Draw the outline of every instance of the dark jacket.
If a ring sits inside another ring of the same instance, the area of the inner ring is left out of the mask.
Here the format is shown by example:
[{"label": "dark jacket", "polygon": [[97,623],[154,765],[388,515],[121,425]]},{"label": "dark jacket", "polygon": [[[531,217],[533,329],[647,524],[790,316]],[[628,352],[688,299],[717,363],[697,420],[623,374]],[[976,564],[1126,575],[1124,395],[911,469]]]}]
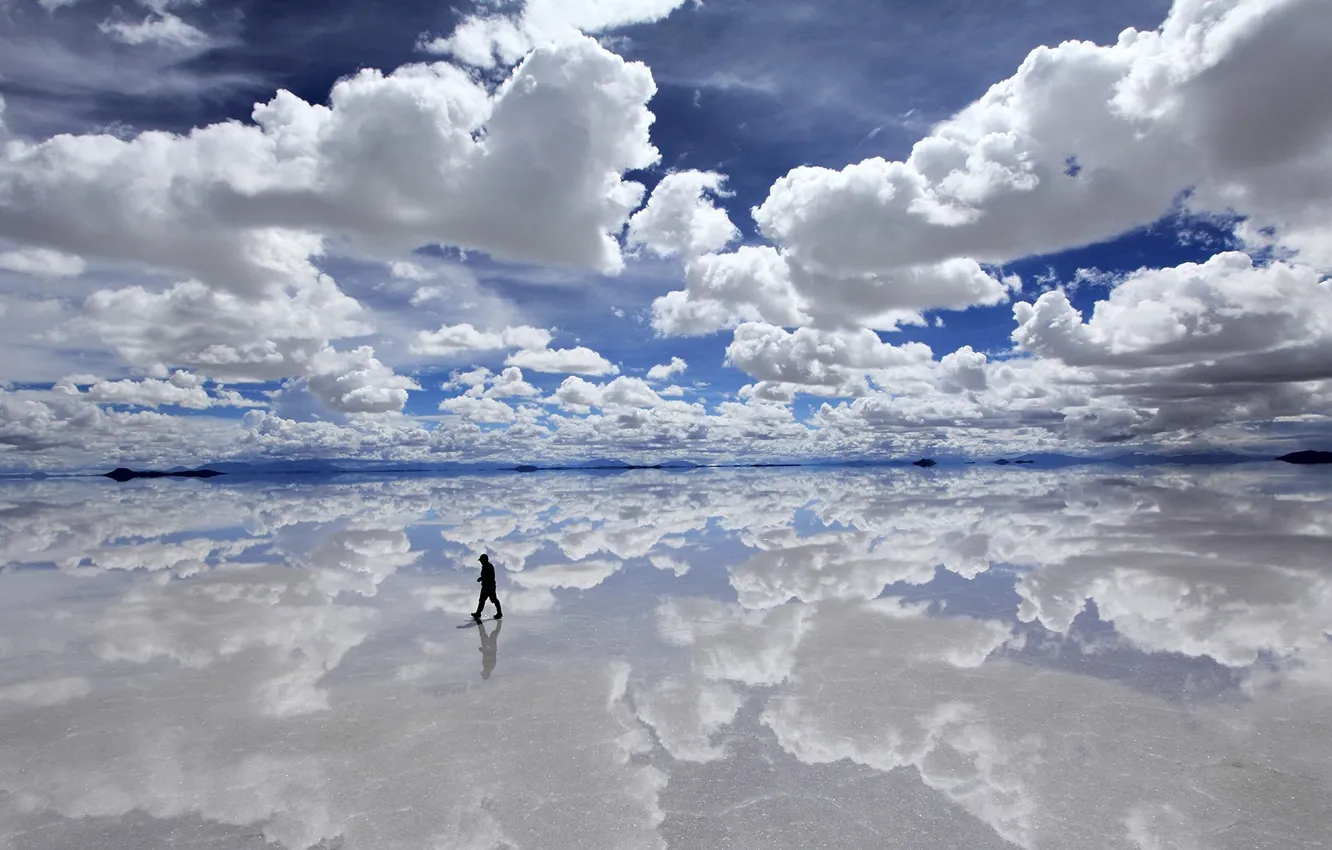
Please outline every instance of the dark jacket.
[{"label": "dark jacket", "polygon": [[477,579],[484,587],[495,587],[495,574],[493,564],[484,561],[481,566],[481,576]]}]

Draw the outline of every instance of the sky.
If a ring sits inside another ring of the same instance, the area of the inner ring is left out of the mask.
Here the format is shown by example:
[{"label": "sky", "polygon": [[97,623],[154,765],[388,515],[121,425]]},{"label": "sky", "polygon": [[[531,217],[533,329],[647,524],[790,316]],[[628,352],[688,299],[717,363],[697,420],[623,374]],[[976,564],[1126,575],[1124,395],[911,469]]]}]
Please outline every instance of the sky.
[{"label": "sky", "polygon": [[214,2],[206,0],[0,0],[0,469],[82,469],[114,464],[169,465],[252,458],[355,458],[380,461],[733,460],[1216,451],[1270,452],[1329,444],[1332,344],[1332,8],[1323,0],[892,2],[495,0],[476,5]]}]

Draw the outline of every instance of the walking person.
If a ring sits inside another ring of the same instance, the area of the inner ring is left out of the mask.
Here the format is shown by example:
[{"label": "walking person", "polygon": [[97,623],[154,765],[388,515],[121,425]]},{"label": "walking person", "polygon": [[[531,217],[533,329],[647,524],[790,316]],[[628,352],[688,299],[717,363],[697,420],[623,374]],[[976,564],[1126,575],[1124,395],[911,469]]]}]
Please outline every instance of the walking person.
[{"label": "walking person", "polygon": [[496,594],[495,572],[487,554],[483,554],[478,557],[481,564],[481,576],[476,580],[482,584],[476,610],[472,615],[474,620],[480,621],[482,612],[488,599],[493,603],[496,611],[495,620],[502,619],[502,609]]}]

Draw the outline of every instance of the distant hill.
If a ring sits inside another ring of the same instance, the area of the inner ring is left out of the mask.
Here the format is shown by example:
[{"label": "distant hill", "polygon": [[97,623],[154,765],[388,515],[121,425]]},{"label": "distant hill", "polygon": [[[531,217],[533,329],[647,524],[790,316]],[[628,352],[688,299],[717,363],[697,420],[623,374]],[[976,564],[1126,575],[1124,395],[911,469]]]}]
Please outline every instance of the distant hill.
[{"label": "distant hill", "polygon": [[184,470],[175,471],[135,470],[119,467],[110,472],[104,473],[102,477],[107,477],[119,482],[142,478],[161,478],[166,477],[189,478],[209,478],[222,475],[226,473],[210,469]]},{"label": "distant hill", "polygon": [[1326,464],[1332,463],[1332,452],[1317,450],[1303,450],[1285,454],[1275,459],[1293,464],[1303,465]]},{"label": "distant hill", "polygon": [[342,471],[342,467],[332,460],[284,460],[247,462],[225,461],[207,464],[207,468],[230,474],[293,474],[326,473]]}]

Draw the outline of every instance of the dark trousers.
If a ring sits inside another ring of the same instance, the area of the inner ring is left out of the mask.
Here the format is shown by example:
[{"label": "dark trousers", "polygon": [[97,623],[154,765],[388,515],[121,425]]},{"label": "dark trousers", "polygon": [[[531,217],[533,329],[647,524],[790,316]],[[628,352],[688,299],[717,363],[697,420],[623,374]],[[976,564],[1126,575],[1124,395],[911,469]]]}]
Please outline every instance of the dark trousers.
[{"label": "dark trousers", "polygon": [[495,586],[482,586],[475,614],[479,616],[482,612],[488,599],[493,603],[497,616],[502,616],[502,610],[496,594],[496,590]]}]

